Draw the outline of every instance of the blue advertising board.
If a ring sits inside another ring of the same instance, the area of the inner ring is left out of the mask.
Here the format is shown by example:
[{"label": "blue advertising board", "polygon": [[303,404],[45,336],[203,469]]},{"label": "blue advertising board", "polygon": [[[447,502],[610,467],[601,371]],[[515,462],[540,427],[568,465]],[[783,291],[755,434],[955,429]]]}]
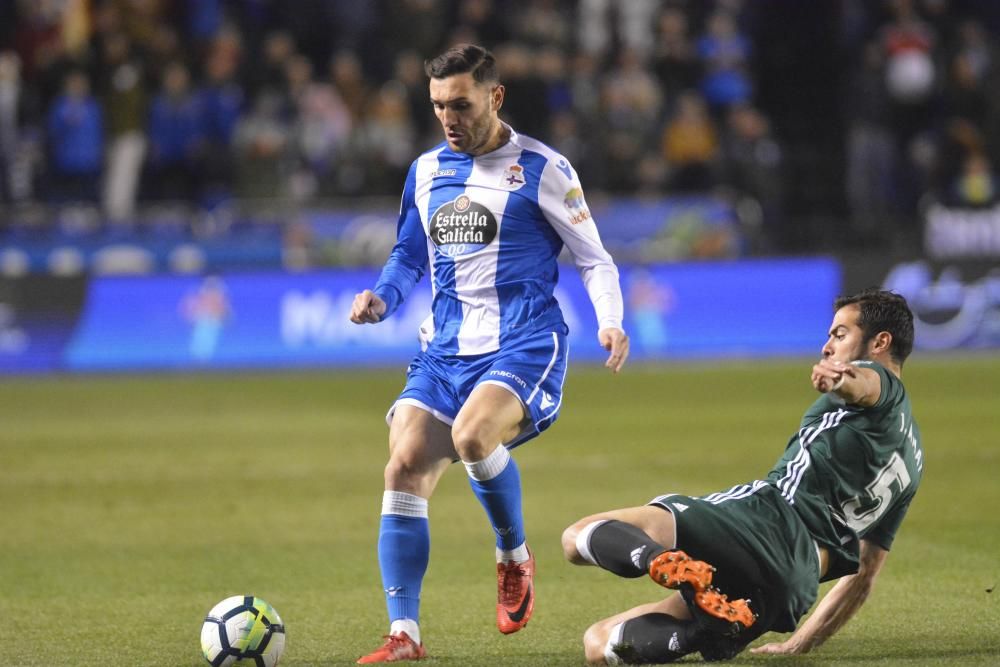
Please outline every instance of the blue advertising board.
[{"label": "blue advertising board", "polygon": [[[292,274],[283,272],[195,276],[98,277],[92,280],[79,324],[65,352],[64,367],[73,370],[222,368],[392,365],[406,362],[418,349],[417,329],[430,310],[431,296],[427,280],[421,282],[392,318],[373,326],[352,324],[347,317],[355,293],[374,284],[379,272],[367,269]],[[625,326],[632,339],[633,360],[818,354],[831,314],[831,304],[841,285],[839,264],[829,259],[780,260],[669,264],[620,268],[626,307]],[[556,294],[570,328],[571,358],[598,362],[607,356],[596,340],[596,319],[581,280],[572,266],[564,266]]]},{"label": "blue advertising board", "polygon": [[82,278],[62,278],[51,276],[28,276],[0,279],[0,375],[20,373],[39,373],[56,371],[62,367],[63,352],[79,316],[86,290],[86,281]]}]

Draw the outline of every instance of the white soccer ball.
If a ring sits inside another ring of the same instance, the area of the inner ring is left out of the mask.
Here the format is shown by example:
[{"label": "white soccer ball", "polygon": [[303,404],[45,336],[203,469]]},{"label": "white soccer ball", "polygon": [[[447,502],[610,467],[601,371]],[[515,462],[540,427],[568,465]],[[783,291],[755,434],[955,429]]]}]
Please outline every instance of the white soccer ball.
[{"label": "white soccer ball", "polygon": [[285,630],[281,619],[274,608],[262,599],[249,595],[230,597],[218,603],[207,614],[201,631],[201,646],[204,657],[214,667],[229,667],[233,665],[252,665],[256,667],[273,667],[278,663],[285,646]]}]

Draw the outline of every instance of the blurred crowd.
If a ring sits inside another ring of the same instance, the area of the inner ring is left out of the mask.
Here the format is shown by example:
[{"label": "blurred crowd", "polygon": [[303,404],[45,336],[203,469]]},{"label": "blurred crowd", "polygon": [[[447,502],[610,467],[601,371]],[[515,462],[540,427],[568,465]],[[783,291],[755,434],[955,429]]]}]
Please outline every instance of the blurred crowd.
[{"label": "blurred crowd", "polygon": [[[803,193],[801,172],[817,173],[825,186],[808,203],[843,215],[858,234],[876,237],[913,218],[926,192],[959,205],[990,206],[996,198],[995,159],[1000,138],[997,51],[1000,5],[956,0],[621,0],[13,0],[0,3],[0,206],[30,202],[92,201],[111,220],[131,220],[144,201],[185,201],[208,209],[233,199],[279,198],[297,202],[367,195],[397,195],[412,158],[441,140],[429,103],[422,61],[456,42],[477,42],[495,50],[507,96],[501,116],[521,132],[546,141],[572,160],[588,190],[622,195],[728,191],[751,197],[768,226],[781,231]],[[817,90],[830,105],[799,99]],[[788,71],[812,76],[805,89]]]}]

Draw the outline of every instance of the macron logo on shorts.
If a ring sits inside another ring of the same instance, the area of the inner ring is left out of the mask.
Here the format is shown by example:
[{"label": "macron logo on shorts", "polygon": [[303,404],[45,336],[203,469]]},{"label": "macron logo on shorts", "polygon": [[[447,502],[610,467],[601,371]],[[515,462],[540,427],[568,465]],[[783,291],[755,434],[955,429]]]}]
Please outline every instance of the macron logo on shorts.
[{"label": "macron logo on shorts", "polygon": [[489,371],[489,374],[511,379],[524,389],[529,388],[526,382],[518,376],[509,371],[503,370],[498,370],[494,369]]}]

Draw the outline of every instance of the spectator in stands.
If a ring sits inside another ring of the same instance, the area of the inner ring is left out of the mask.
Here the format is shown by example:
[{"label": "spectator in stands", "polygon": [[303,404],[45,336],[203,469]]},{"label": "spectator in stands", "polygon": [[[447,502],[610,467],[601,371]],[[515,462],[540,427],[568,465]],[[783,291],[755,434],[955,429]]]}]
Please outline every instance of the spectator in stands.
[{"label": "spectator in stands", "polygon": [[[383,41],[388,48],[394,48],[396,54],[408,51],[420,54],[434,53],[444,41],[446,29],[449,24],[448,7],[437,0],[394,0],[391,11],[384,12],[380,20],[384,34]],[[423,92],[426,99],[426,88]]]},{"label": "spectator in stands", "polygon": [[935,91],[939,41],[935,30],[919,16],[913,0],[894,0],[890,5],[894,15],[893,20],[881,29],[879,38],[886,60],[886,83],[890,104],[891,121],[904,153],[914,136],[928,126],[933,108],[932,104]]},{"label": "spectator in stands", "polygon": [[23,178],[18,178],[18,160],[21,141],[21,127],[27,103],[27,95],[22,84],[20,72],[20,58],[12,51],[0,51],[0,204],[9,203],[24,198],[27,193]]},{"label": "spectator in stands", "polygon": [[265,35],[261,51],[261,61],[250,72],[252,93],[255,97],[260,94],[267,92],[272,94],[283,90],[286,84],[286,69],[289,61],[296,53],[296,47],[292,36],[287,30],[278,30]]},{"label": "spectator in stands", "polygon": [[278,92],[265,89],[256,97],[251,111],[240,118],[235,131],[233,148],[235,155],[235,194],[242,198],[283,198],[289,194],[288,182],[292,172],[293,161],[292,140],[292,130],[284,112],[283,98]]},{"label": "spectator in stands", "polygon": [[394,77],[396,82],[404,88],[408,112],[417,137],[422,145],[432,145],[438,138],[439,131],[431,107],[427,101],[427,83],[423,68],[423,60],[417,52],[412,50],[403,50],[396,55],[394,66]]},{"label": "spectator in stands", "polygon": [[562,0],[534,0],[516,12],[511,12],[506,15],[511,27],[510,38],[535,48],[546,47],[567,55],[572,52],[573,30],[571,6]]},{"label": "spectator in stands", "polygon": [[294,147],[303,168],[297,175],[299,196],[308,196],[316,193],[317,187],[322,186],[336,192],[337,165],[342,153],[347,147],[355,124],[344,101],[335,87],[328,82],[314,81],[312,64],[303,56],[295,56],[290,59],[286,69],[288,95],[293,111],[291,118],[294,136]]},{"label": "spectator in stands", "polygon": [[716,181],[716,164],[720,155],[718,134],[703,98],[697,91],[685,91],[679,98],[674,112],[665,126],[662,137],[662,154],[669,167],[669,188],[674,191],[687,192],[698,192],[708,190]]},{"label": "spectator in stands", "polygon": [[493,0],[458,0],[456,15],[453,23],[460,30],[467,31],[462,38],[472,38],[492,47],[496,47],[509,40],[509,34],[506,28],[505,17],[498,13],[497,3]]},{"label": "spectator in stands", "polygon": [[405,90],[398,82],[390,81],[382,86],[376,95],[370,112],[359,130],[359,144],[366,159],[366,186],[377,191],[386,190],[406,177],[416,145],[416,133],[408,111]]},{"label": "spectator in stands", "polygon": [[50,199],[57,202],[76,201],[96,202],[103,160],[104,124],[102,111],[96,99],[91,93],[89,80],[82,70],[73,70],[66,76],[62,94],[54,100],[49,110],[46,127],[51,169],[49,180]]},{"label": "spectator in stands", "polygon": [[166,22],[155,27],[152,31],[148,42],[136,42],[144,48],[146,55],[146,63],[151,90],[155,90],[161,87],[166,77],[166,71],[174,63],[187,63],[189,55],[185,50],[178,32],[173,26]]},{"label": "spectator in stands", "polygon": [[700,65],[694,45],[689,33],[689,21],[684,11],[677,7],[667,7],[659,16],[657,24],[658,30],[651,63],[667,100],[673,99],[683,91],[697,86],[700,78]]},{"label": "spectator in stands", "polygon": [[205,80],[197,93],[200,110],[203,115],[204,161],[202,192],[203,203],[208,206],[227,200],[232,196],[233,170],[232,140],[236,125],[244,109],[246,98],[242,82],[238,75],[241,51],[215,43],[210,49],[205,67]]},{"label": "spectator in stands", "polygon": [[329,65],[329,79],[346,105],[354,125],[358,125],[363,119],[369,105],[371,93],[370,86],[365,77],[361,60],[354,52],[341,50],[334,54]]},{"label": "spectator in stands", "polygon": [[749,105],[738,105],[731,108],[727,116],[722,146],[723,181],[738,193],[749,196],[759,203],[762,215],[763,248],[775,248],[783,221],[783,208],[785,176],[783,172],[783,156],[781,147],[772,134],[769,121],[758,109]]},{"label": "spectator in stands", "polygon": [[660,6],[659,0],[630,0],[626,2],[614,2],[610,0],[581,0],[578,9],[577,36],[581,49],[589,54],[601,57],[612,51],[614,44],[629,49],[644,61],[652,52],[654,41],[653,29]]},{"label": "spectator in stands", "polygon": [[173,62],[166,67],[161,88],[153,100],[149,124],[150,158],[149,162],[150,192],[153,198],[164,200],[194,200],[202,175],[205,133],[203,109],[198,98],[192,91],[189,70],[182,62]]},{"label": "spectator in stands", "polygon": [[896,227],[895,219],[902,209],[896,186],[898,154],[889,120],[889,105],[884,79],[884,58],[882,50],[875,41],[864,46],[857,70],[851,77],[845,98],[848,124],[846,166],[846,196],[852,233],[866,244],[883,243]]},{"label": "spectator in stands", "polygon": [[546,98],[546,84],[540,77],[536,64],[537,58],[532,49],[520,43],[508,42],[494,49],[498,67],[504,74],[504,84],[508,94],[501,115],[502,119],[529,136],[544,136],[549,123],[549,110]]},{"label": "spectator in stands", "polygon": [[962,23],[959,34],[959,46],[951,56],[948,65],[945,93],[944,110],[948,116],[966,118],[984,130],[991,124],[994,110],[992,105],[993,100],[989,90],[994,72],[994,60],[992,51],[988,46],[982,25],[973,20]]},{"label": "spectator in stands", "polygon": [[704,73],[701,83],[701,90],[710,107],[717,110],[736,104],[750,102],[752,88],[749,73],[750,41],[739,31],[735,16],[724,10],[717,10],[709,17],[706,32],[697,42],[697,52],[703,63]]},{"label": "spectator in stands", "polygon": [[561,50],[548,46],[543,46],[536,52],[536,64],[538,75],[544,87],[544,101],[546,109],[549,115],[562,112],[572,111],[573,101],[573,93],[568,78],[568,68],[565,55]]},{"label": "spectator in stands", "polygon": [[107,159],[104,176],[102,203],[105,213],[111,221],[126,221],[134,217],[138,191],[139,179],[147,148],[145,128],[148,114],[148,98],[144,64],[134,53],[131,41],[125,33],[117,32],[106,35],[102,43],[103,53],[103,67],[98,74],[97,87],[107,123]]},{"label": "spectator in stands", "polygon": [[625,48],[619,53],[616,66],[606,73],[601,82],[603,117],[606,130],[608,170],[607,188],[617,192],[631,192],[636,188],[635,167],[649,146],[654,144],[663,102],[660,89],[654,77],[645,69],[639,53]]},{"label": "spectator in stands", "polygon": [[952,192],[948,202],[961,207],[982,208],[994,205],[997,201],[997,177],[993,170],[991,161],[986,154],[979,152],[968,154],[963,164],[961,172],[952,187]]}]

